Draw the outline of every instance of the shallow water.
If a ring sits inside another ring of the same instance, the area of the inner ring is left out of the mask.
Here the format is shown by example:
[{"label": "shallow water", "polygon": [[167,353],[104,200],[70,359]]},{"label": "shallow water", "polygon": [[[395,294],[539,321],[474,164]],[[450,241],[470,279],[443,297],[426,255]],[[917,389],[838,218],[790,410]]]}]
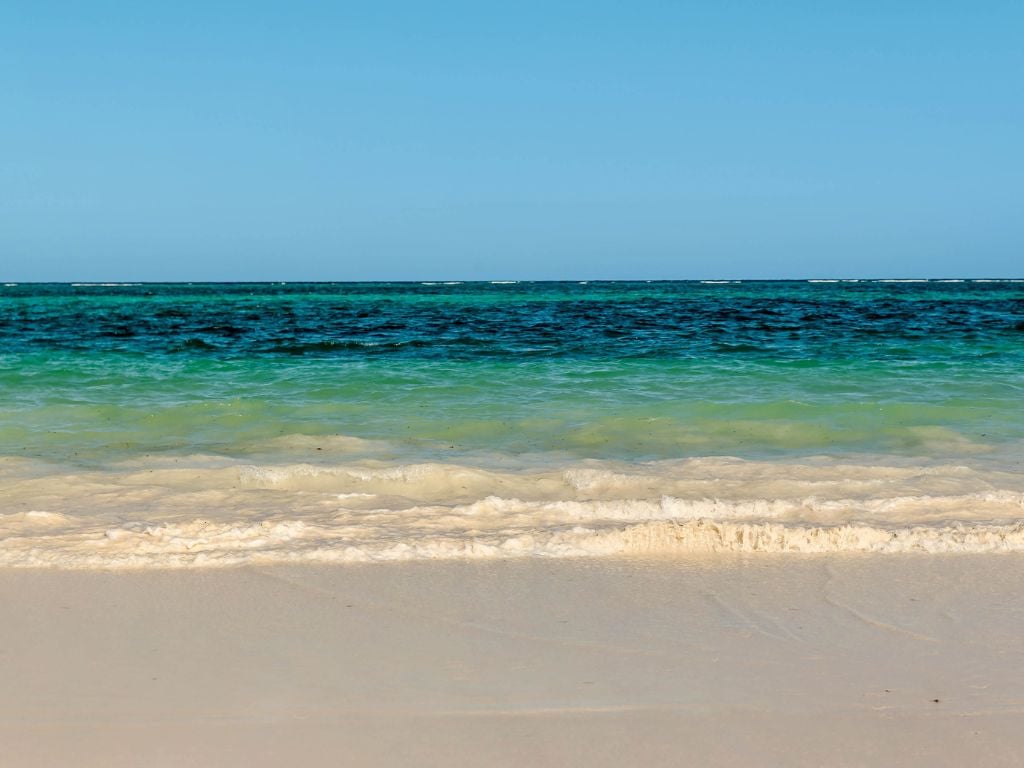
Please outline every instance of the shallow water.
[{"label": "shallow water", "polygon": [[800,282],[5,285],[0,294],[0,563],[104,566],[226,564],[257,559],[348,559],[581,554],[650,549],[907,550],[1018,549],[1024,537],[1024,281]]}]

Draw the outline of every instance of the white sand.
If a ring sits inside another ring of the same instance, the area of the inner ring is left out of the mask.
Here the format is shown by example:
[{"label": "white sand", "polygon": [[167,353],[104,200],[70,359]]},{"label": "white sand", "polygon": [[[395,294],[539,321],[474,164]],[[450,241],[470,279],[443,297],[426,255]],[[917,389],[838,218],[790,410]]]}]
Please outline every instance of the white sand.
[{"label": "white sand", "polygon": [[786,555],[651,561],[597,559],[427,563],[193,571],[81,572],[0,569],[0,767],[27,766],[564,766],[754,765],[759,766],[1024,765],[1024,555],[827,556]]}]

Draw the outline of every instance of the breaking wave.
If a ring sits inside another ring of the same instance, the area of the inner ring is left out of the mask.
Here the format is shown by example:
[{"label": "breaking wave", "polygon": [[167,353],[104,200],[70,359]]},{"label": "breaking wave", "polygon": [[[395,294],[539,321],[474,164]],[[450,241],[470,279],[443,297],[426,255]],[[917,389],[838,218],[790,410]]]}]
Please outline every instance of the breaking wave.
[{"label": "breaking wave", "polygon": [[1024,551],[1024,481],[1018,473],[945,464],[841,463],[824,459],[785,463],[716,457],[660,462],[580,462],[572,465],[513,469],[438,463],[390,464],[375,462],[339,464],[243,465],[196,455],[182,464],[124,464],[121,468],[58,474],[21,459],[6,462],[5,499],[0,511],[0,566],[80,568],[213,567],[258,563],[382,561],[436,559],[740,553],[967,553]]},{"label": "breaking wave", "polygon": [[251,564],[340,563],[437,559],[499,559],[529,557],[577,557],[623,555],[673,555],[731,553],[791,553],[808,555],[837,553],[930,554],[1024,552],[1024,521],[1010,524],[961,524],[891,528],[862,524],[823,526],[771,523],[744,523],[703,518],[683,521],[653,521],[624,526],[576,526],[543,530],[498,532],[481,535],[407,535],[400,539],[353,537],[349,531],[294,520],[254,523],[215,523],[205,520],[149,526],[136,526],[43,538],[28,536],[5,541],[0,548],[0,566],[85,569],[223,567]]}]

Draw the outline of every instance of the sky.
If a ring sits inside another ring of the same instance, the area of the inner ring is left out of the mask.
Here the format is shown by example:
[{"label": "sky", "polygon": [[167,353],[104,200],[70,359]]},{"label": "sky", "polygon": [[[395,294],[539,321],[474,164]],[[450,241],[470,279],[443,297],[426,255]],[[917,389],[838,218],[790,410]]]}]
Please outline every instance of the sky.
[{"label": "sky", "polygon": [[712,278],[1024,276],[1024,5],[1018,1],[948,2],[554,2],[216,2],[64,2],[8,0],[0,5],[0,279],[11,281],[141,280],[702,279]]}]

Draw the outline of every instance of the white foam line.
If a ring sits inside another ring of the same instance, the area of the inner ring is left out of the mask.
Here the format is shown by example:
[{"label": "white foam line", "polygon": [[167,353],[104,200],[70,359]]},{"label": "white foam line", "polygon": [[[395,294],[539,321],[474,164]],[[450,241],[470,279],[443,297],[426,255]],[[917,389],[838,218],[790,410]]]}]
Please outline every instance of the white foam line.
[{"label": "white foam line", "polygon": [[659,521],[614,528],[575,527],[544,531],[512,532],[473,537],[424,536],[395,542],[385,537],[375,542],[353,541],[345,536],[345,531],[308,525],[299,521],[253,524],[214,524],[204,520],[185,525],[148,526],[47,538],[6,539],[0,547],[0,566],[81,569],[203,568],[256,564],[310,562],[333,563],[379,561],[507,559],[529,557],[559,558],[622,555],[677,555],[732,553],[809,555],[860,553],[887,554],[1024,553],[1024,523],[928,526],[889,528],[860,524],[829,526],[790,525],[779,523],[745,523],[702,519],[685,521]]}]

